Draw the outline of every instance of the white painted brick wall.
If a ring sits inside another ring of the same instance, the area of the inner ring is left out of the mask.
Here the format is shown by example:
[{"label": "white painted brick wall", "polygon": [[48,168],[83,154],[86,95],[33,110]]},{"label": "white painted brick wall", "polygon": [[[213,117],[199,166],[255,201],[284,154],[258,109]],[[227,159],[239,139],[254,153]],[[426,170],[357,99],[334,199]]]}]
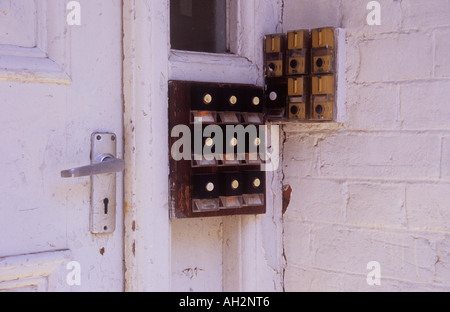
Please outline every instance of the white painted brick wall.
[{"label": "white painted brick wall", "polygon": [[407,221],[405,202],[405,187],[400,184],[366,183],[353,183],[348,185],[348,197],[346,211],[346,219],[348,223],[356,225],[367,226],[383,226],[395,228],[405,228]]},{"label": "white painted brick wall", "polygon": [[[450,81],[443,81],[435,79],[425,82],[406,84],[401,86],[401,116],[404,128],[411,129],[450,129],[450,107],[449,103],[450,95]],[[448,50],[450,53],[450,44]]]},{"label": "white painted brick wall", "polygon": [[419,79],[426,79],[431,78],[432,70],[432,39],[430,35],[425,33],[403,33],[401,34],[378,35],[381,37],[370,37],[370,39],[361,38],[359,43],[360,55],[359,75],[356,82],[391,81]]},{"label": "white painted brick wall", "polygon": [[441,169],[441,178],[446,180],[450,180],[450,137],[448,136],[442,138],[442,146],[443,146],[442,150]]},{"label": "white painted brick wall", "polygon": [[450,228],[450,184],[413,184],[406,187],[406,196],[407,218],[408,228],[416,230],[431,231],[448,232]]},{"label": "white painted brick wall", "polygon": [[[367,26],[366,21],[368,0],[338,0],[332,1],[284,0],[284,30],[330,26],[345,28],[347,45],[346,75],[347,83],[346,116],[342,125],[330,124],[315,125],[289,124],[284,126],[285,141],[283,151],[284,184],[290,184],[293,190],[290,204],[284,217],[284,246],[287,264],[284,278],[285,290],[290,291],[450,291],[450,80],[450,0],[381,0],[382,26]],[[381,286],[369,286],[366,281],[369,261],[378,261],[381,266]]]},{"label": "white painted brick wall", "polygon": [[399,129],[401,125],[400,107],[399,90],[399,86],[393,85],[364,85],[358,88],[349,88],[347,95],[347,106],[346,111],[348,119],[348,126],[357,129],[364,129],[368,128],[375,129]]},{"label": "white painted brick wall", "polygon": [[450,25],[449,13],[450,11],[450,0],[401,0],[402,10],[402,17],[403,15],[402,26],[406,28],[422,29],[424,27],[435,27],[445,25]]},{"label": "white painted brick wall", "polygon": [[[290,1],[284,1],[283,5],[284,15],[284,28],[286,31],[300,29],[308,29],[326,26],[337,26],[339,23],[339,1],[321,0],[312,0],[300,1],[292,0]],[[308,15],[304,13],[308,11]]]},{"label": "white painted brick wall", "polygon": [[341,177],[381,179],[421,179],[438,178],[440,174],[440,151],[441,141],[438,136],[409,133],[404,134],[396,132],[386,134],[381,132],[353,131],[343,131],[338,134],[326,138],[319,143],[320,153],[320,175],[327,177]]},{"label": "white painted brick wall", "polygon": [[436,31],[435,34],[436,45],[435,46],[435,71],[436,77],[450,77],[450,64],[449,60],[450,42],[450,30],[446,29],[445,31]]},{"label": "white painted brick wall", "polygon": [[342,184],[338,181],[322,180],[316,180],[304,179],[296,180],[292,179],[292,185],[295,185],[295,192],[292,194],[291,199],[296,205],[292,205],[290,213],[295,218],[301,221],[312,221],[327,222],[344,221],[345,196],[343,196],[345,190]]},{"label": "white painted brick wall", "polygon": [[341,0],[341,10],[340,11],[342,24],[337,26],[345,28],[353,33],[362,33],[364,34],[384,32],[396,29],[400,26],[402,21],[401,16],[401,6],[400,1],[386,0],[379,0],[383,13],[381,17],[381,25],[376,27],[369,26],[366,22],[368,12],[366,6],[369,1],[364,3],[353,0]]},{"label": "white painted brick wall", "polygon": [[[291,134],[287,139],[283,153],[283,157],[286,165],[291,162],[295,162],[297,165],[294,170],[284,170],[284,174],[286,178],[294,177],[304,177],[318,174],[318,168],[317,159],[318,157],[317,140],[315,137],[309,136],[306,134],[294,135],[296,134]],[[299,149],[300,146],[306,146],[304,145],[312,147],[306,150]]]}]

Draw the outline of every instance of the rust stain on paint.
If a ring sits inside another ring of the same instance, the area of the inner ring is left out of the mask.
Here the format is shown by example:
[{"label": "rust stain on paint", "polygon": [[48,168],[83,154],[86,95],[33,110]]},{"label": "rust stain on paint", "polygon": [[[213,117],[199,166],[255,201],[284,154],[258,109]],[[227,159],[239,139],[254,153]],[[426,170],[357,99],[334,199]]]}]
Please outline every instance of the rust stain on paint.
[{"label": "rust stain on paint", "polygon": [[105,248],[103,246],[100,250],[100,254],[103,256],[105,252]]},{"label": "rust stain on paint", "polygon": [[290,185],[287,185],[283,186],[283,211],[282,209],[283,216],[287,210],[288,206],[289,206],[291,197],[292,189]]},{"label": "rust stain on paint", "polygon": [[129,204],[125,201],[124,204],[124,215],[128,215],[129,211],[130,213],[130,208],[131,208]]}]

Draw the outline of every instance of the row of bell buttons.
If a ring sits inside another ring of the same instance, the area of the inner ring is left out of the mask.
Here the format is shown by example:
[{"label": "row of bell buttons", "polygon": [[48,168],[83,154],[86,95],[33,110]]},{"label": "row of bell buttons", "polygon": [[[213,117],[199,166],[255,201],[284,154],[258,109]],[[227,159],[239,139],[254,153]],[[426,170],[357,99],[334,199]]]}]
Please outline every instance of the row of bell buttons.
[{"label": "row of bell buttons", "polygon": [[[205,94],[203,98],[203,102],[205,105],[209,105],[212,101],[213,99],[212,95],[208,94]],[[234,105],[235,105],[238,103],[238,99],[237,97],[233,95],[234,96],[229,97],[229,104]],[[259,97],[255,97],[252,99],[252,103],[254,106],[258,106],[261,102],[260,98]]]},{"label": "row of bell buttons", "polygon": [[[215,143],[213,138],[206,138],[205,141],[205,145],[208,147],[212,147]],[[237,138],[232,138],[229,142],[229,146],[233,147],[237,147],[238,143],[238,142]],[[259,138],[255,138],[253,142],[253,146],[255,147],[259,147],[261,144],[261,139]]]},{"label": "row of bell buttons", "polygon": [[[206,185],[206,191],[211,192],[213,192],[215,189],[215,184],[212,182],[208,182]],[[238,189],[240,185],[238,180],[233,180],[230,185],[231,189],[236,190]],[[259,178],[255,178],[252,183],[252,186],[255,188],[259,188],[261,185],[261,181]]]}]

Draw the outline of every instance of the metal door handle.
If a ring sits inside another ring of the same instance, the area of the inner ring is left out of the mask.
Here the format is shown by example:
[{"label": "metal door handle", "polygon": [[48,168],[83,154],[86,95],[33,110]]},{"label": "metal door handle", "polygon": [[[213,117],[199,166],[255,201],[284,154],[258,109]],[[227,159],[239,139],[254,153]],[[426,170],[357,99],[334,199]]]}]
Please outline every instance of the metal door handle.
[{"label": "metal door handle", "polygon": [[61,177],[66,178],[70,178],[91,176],[96,175],[113,173],[122,172],[125,168],[125,161],[114,157],[111,155],[105,154],[99,156],[97,161],[93,164],[81,167],[61,171]]},{"label": "metal door handle", "polygon": [[124,160],[116,158],[117,154],[117,136],[113,133],[104,133],[98,132],[91,135],[91,164],[86,166],[61,171],[61,178],[84,177],[90,176],[91,185],[90,204],[90,231],[94,234],[110,234],[114,232],[116,227],[116,206],[117,202],[116,185],[117,177],[115,173],[125,170],[125,164]]}]

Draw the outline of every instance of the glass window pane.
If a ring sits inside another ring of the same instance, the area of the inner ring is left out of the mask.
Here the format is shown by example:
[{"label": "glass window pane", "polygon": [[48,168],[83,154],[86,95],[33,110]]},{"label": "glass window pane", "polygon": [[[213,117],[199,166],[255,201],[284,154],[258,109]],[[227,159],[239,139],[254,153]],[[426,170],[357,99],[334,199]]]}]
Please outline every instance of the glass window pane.
[{"label": "glass window pane", "polygon": [[227,19],[226,15],[227,9],[227,0],[170,0],[171,48],[181,50],[206,52],[221,53],[227,52],[227,36],[226,31],[227,25]]}]

